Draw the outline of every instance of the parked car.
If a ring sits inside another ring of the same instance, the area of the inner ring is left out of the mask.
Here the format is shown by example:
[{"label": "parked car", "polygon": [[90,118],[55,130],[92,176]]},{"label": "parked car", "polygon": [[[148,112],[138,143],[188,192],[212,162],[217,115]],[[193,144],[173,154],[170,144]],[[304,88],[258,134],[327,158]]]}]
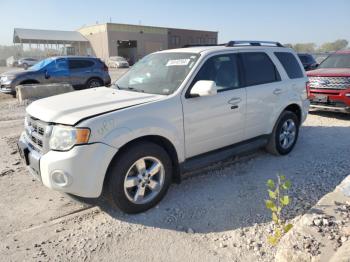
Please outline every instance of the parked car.
[{"label": "parked car", "polygon": [[346,50],[342,51],[339,51],[331,55],[320,64],[316,70],[306,72],[309,78],[309,97],[311,101],[311,107],[318,109],[350,113],[350,50]]},{"label": "parked car", "polygon": [[45,59],[39,62],[25,71],[11,71],[0,75],[0,92],[7,93],[15,95],[15,88],[17,85],[47,83],[61,83],[59,82],[70,83],[76,89],[90,88],[110,85],[111,79],[108,72],[108,68],[102,61],[97,58],[87,57],[71,57],[54,57]]},{"label": "parked car", "polygon": [[129,67],[129,63],[128,62],[125,58],[118,56],[113,56],[108,59],[108,66],[112,68],[127,68]]},{"label": "parked car", "polygon": [[19,67],[23,67],[24,69],[28,69],[28,67],[35,65],[38,61],[37,59],[31,58],[21,58],[23,59],[19,59],[17,65]]},{"label": "parked car", "polygon": [[278,43],[235,41],[223,46],[203,46],[162,51],[148,55],[138,62],[114,84],[114,88],[98,88],[69,93],[39,100],[32,103],[26,108],[25,129],[18,142],[20,152],[32,174],[41,180],[44,185],[52,189],[83,197],[93,198],[98,197],[104,192],[112,205],[128,213],[142,212],[156,205],[164,196],[172,181],[180,182],[181,173],[228,157],[240,151],[264,146],[270,152],[277,155],[286,155],[292,150],[297,141],[300,126],[306,118],[309,107],[306,89],[307,78],[296,53]]},{"label": "parked car", "polygon": [[307,53],[298,53],[298,56],[302,63],[305,70],[306,71],[312,70],[317,68],[318,64],[312,55]]}]

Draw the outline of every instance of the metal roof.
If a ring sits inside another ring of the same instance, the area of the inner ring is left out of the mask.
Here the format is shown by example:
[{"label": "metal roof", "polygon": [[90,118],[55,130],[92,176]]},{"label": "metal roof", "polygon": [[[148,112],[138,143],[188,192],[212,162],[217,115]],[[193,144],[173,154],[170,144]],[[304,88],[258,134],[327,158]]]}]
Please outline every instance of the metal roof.
[{"label": "metal roof", "polygon": [[47,30],[30,29],[16,28],[14,29],[13,42],[16,43],[52,43],[75,42],[88,42],[88,40],[78,32],[74,31]]}]

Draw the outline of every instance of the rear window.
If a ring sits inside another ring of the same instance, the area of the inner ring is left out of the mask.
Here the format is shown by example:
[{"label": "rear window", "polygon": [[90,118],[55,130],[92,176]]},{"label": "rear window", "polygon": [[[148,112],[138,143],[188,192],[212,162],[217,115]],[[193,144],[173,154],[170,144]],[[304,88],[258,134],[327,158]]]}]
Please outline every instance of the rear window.
[{"label": "rear window", "polygon": [[92,67],[94,64],[94,62],[90,60],[85,60],[71,59],[73,60],[69,60],[69,68],[72,69],[76,69]]},{"label": "rear window", "polygon": [[280,76],[275,66],[267,54],[262,52],[251,52],[247,53],[240,53],[244,69],[245,81],[245,86],[264,84],[273,82],[280,81]]},{"label": "rear window", "polygon": [[304,76],[303,72],[296,58],[292,53],[284,52],[276,52],[274,53],[278,59],[281,63],[287,73],[287,74],[290,79],[303,78]]}]

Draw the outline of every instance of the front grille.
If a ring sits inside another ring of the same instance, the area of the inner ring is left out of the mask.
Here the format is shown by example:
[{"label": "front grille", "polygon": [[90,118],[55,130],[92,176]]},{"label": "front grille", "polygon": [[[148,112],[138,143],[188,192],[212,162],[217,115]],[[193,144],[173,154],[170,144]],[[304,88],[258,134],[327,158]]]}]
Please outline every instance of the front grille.
[{"label": "front grille", "polygon": [[48,143],[51,131],[51,126],[47,123],[37,119],[30,116],[27,116],[25,126],[25,130],[26,136],[30,145],[34,148],[33,149],[41,153],[43,153],[47,152],[49,147]]},{"label": "front grille", "polygon": [[342,90],[350,88],[350,78],[348,77],[309,77],[309,85],[310,89],[327,89]]}]

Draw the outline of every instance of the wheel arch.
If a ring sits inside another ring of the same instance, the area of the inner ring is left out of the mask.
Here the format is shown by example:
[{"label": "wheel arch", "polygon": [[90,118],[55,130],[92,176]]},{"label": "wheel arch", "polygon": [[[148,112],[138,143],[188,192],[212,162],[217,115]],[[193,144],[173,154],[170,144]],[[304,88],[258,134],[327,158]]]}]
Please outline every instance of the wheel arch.
[{"label": "wheel arch", "polygon": [[24,80],[19,83],[19,85],[30,84],[37,84],[41,83],[37,80],[33,79],[27,79],[29,80]]},{"label": "wheel arch", "polygon": [[302,110],[300,106],[298,104],[294,103],[289,105],[285,108],[284,109],[281,113],[285,111],[289,111],[295,113],[298,119],[299,123],[300,124],[301,124],[302,118]]},{"label": "wheel arch", "polygon": [[175,146],[166,138],[162,136],[156,135],[147,135],[132,140],[128,142],[121,147],[120,147],[118,151],[112,159],[107,169],[105,176],[104,183],[104,187],[107,185],[110,178],[109,176],[109,172],[112,162],[114,161],[126,151],[127,149],[136,144],[144,142],[151,142],[160,146],[167,152],[172,162],[173,174],[172,180],[176,183],[180,183],[181,179],[180,167],[179,163],[178,156]]}]

